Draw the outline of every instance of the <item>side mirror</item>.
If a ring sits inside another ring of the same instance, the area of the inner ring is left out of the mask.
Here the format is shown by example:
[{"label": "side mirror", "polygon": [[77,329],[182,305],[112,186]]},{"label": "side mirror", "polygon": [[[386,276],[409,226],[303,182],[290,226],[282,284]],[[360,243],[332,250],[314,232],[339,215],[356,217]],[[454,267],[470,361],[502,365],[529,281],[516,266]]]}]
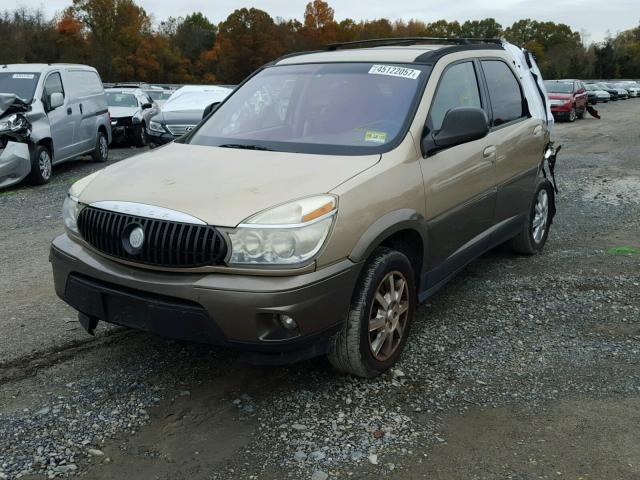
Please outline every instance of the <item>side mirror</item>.
[{"label": "side mirror", "polygon": [[153,107],[154,106],[150,103],[143,103],[142,105],[142,109],[149,109]]},{"label": "side mirror", "polygon": [[203,112],[202,119],[206,118],[218,108],[221,103],[222,102],[214,102],[206,107]]},{"label": "side mirror", "polygon": [[433,133],[427,133],[422,140],[422,145],[423,153],[427,155],[436,151],[480,139],[486,136],[489,132],[488,119],[485,112],[481,108],[473,107],[457,107],[448,111],[445,116],[440,130]]},{"label": "side mirror", "polygon": [[49,108],[52,110],[57,108],[63,105],[64,103],[64,97],[62,93],[58,92],[55,92],[50,95],[49,100]]}]

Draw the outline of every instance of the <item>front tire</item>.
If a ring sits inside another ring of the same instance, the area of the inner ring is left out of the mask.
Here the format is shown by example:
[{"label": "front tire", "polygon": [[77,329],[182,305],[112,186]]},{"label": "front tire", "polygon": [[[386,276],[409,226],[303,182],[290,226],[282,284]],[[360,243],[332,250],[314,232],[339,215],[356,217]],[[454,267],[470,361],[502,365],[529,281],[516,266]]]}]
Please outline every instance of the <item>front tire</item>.
[{"label": "front tire", "polygon": [[41,185],[49,182],[52,175],[52,163],[51,154],[47,148],[43,145],[36,145],[36,146],[32,153],[31,171],[29,178],[31,183],[37,185]]},{"label": "front tire", "polygon": [[331,364],[339,371],[364,378],[372,378],[386,371],[396,363],[405,346],[412,322],[417,298],[413,267],[408,258],[402,252],[381,247],[375,250],[364,266],[353,293],[349,315],[342,328],[331,340],[327,356]]},{"label": "front tire", "polygon": [[134,129],[134,143],[136,147],[145,147],[148,143],[147,133],[146,130],[146,126],[144,122],[143,122]]},{"label": "front tire", "polygon": [[513,250],[519,253],[529,255],[537,254],[542,251],[547,240],[555,209],[555,202],[553,186],[548,180],[542,180],[536,189],[525,224],[520,234],[511,240],[510,244]]},{"label": "front tire", "polygon": [[104,132],[98,131],[96,142],[96,146],[92,152],[91,155],[93,161],[102,163],[107,162],[109,149],[108,146],[108,141],[107,137]]},{"label": "front tire", "polygon": [[577,114],[575,105],[573,105],[568,117],[568,121],[571,122],[575,122],[576,118],[577,118]]}]

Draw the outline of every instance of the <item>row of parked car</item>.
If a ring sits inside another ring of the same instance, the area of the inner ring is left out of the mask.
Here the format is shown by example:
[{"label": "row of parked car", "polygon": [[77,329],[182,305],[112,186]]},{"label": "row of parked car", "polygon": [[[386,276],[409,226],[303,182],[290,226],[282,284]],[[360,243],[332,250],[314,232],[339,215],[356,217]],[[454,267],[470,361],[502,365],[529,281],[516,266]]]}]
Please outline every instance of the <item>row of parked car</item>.
[{"label": "row of parked car", "polygon": [[227,86],[199,85],[180,86],[170,89],[145,84],[131,83],[116,83],[105,89],[114,143],[128,143],[141,148],[148,144],[153,147],[167,143],[191,130],[202,118],[204,111],[223,100],[231,93],[233,87]]},{"label": "row of parked car", "polygon": [[579,118],[583,118],[587,111],[588,105],[594,105],[598,103],[607,103],[611,101],[623,100],[640,97],[640,82],[631,80],[617,81],[562,79],[560,80],[548,80],[544,82],[547,91],[552,113],[557,120],[566,120],[572,122]]},{"label": "row of parked car", "polygon": [[136,83],[104,84],[95,68],[86,65],[68,64],[0,64],[0,188],[14,185],[26,179],[33,184],[44,184],[50,180],[54,165],[89,154],[94,161],[105,162],[108,158],[110,144],[127,142],[136,146],[159,145],[169,142],[189,131],[200,122],[204,114],[225,98],[234,89],[229,86],[161,86]]}]

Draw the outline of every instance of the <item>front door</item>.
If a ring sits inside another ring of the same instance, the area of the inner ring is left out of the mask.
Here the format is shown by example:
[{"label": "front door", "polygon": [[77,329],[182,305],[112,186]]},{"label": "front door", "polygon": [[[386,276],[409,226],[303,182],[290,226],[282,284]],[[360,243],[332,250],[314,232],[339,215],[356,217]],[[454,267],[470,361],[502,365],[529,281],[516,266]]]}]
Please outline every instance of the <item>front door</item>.
[{"label": "front door", "polygon": [[[493,223],[496,196],[495,181],[495,147],[488,136],[438,152],[420,161],[425,181],[426,207],[429,235],[428,251],[430,272],[427,279],[428,284],[432,286],[442,280],[453,270],[463,265],[489,244],[488,231]],[[426,127],[431,132],[440,130],[445,115],[451,108],[465,106],[487,109],[486,101],[481,93],[476,64],[470,60],[450,64],[442,74],[431,105]]]}]

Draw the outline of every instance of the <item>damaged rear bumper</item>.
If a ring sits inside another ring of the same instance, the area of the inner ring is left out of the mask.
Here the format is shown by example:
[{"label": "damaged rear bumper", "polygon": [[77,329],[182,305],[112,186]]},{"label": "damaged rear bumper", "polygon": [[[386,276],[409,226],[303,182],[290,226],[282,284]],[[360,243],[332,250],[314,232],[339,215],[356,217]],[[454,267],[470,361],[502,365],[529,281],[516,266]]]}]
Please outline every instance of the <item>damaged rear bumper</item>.
[{"label": "damaged rear bumper", "polygon": [[24,143],[9,141],[4,149],[0,149],[0,188],[11,186],[23,180],[31,171],[31,157],[28,144]]}]

